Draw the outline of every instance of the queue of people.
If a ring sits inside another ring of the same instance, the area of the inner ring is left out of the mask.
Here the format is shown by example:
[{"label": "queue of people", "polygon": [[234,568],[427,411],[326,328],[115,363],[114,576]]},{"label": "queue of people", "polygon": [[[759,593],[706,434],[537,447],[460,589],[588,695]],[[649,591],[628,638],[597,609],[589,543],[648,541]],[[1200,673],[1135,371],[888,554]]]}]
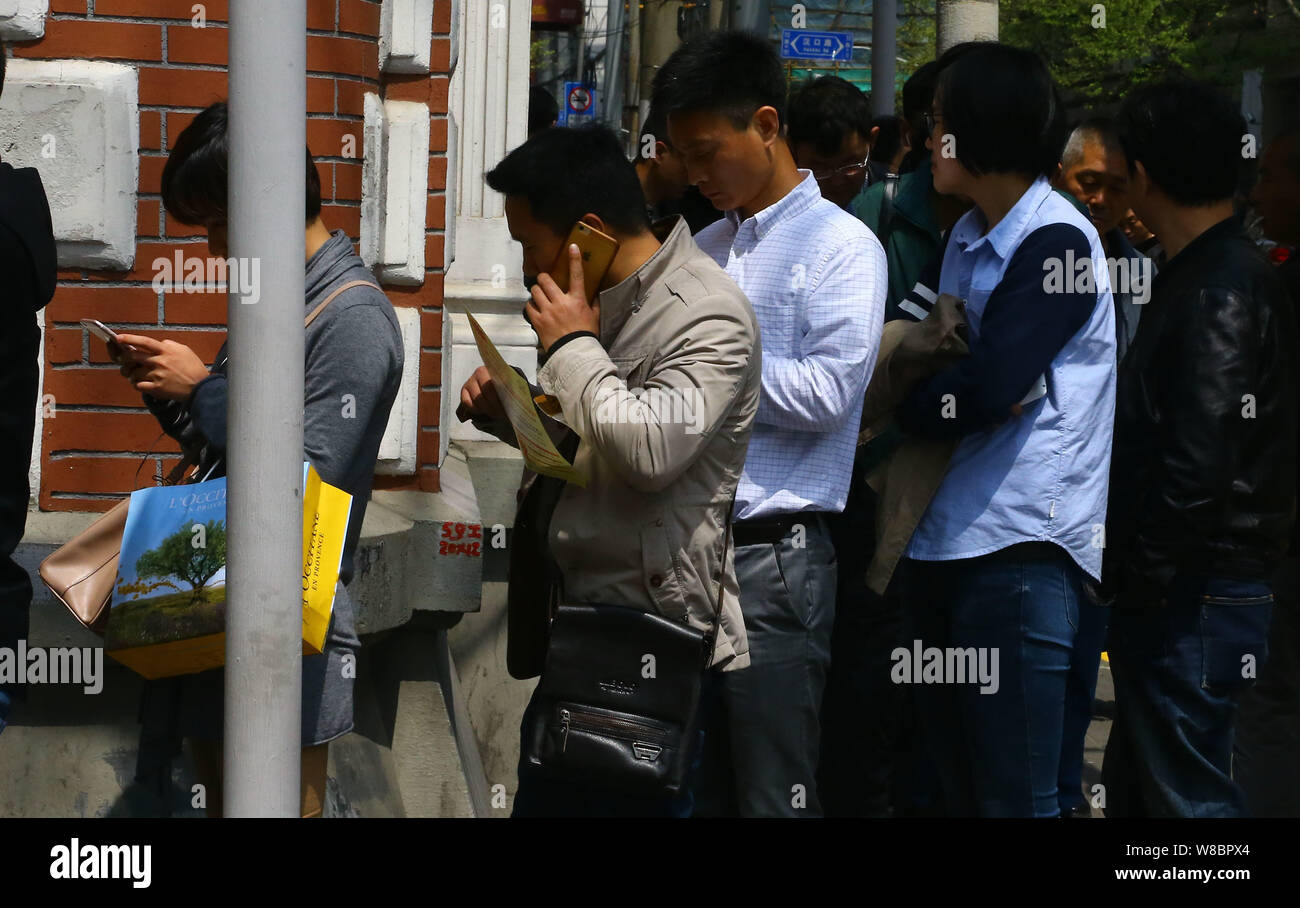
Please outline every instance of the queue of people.
[{"label": "queue of people", "polygon": [[[537,99],[528,138],[486,173],[523,255],[527,319],[538,336],[538,370],[526,379],[542,429],[582,482],[525,469],[510,552],[509,672],[538,682],[521,722],[515,816],[1014,816],[1027,817],[1295,815],[1300,809],[1300,602],[1296,584],[1297,325],[1300,296],[1300,134],[1293,125],[1265,147],[1256,187],[1242,193],[1244,120],[1220,90],[1188,79],[1139,87],[1122,100],[1117,115],[1071,123],[1047,66],[1034,52],[994,42],[960,44],[917,70],[904,86],[902,117],[873,119],[865,94],[830,75],[787,90],[785,70],[770,42],[746,32],[712,32],[687,41],[660,67],[633,161],[608,127],[559,128]],[[393,309],[345,235],[322,221],[319,175],[307,149],[304,458],[355,500],[326,647],[304,661],[302,816],[322,813],[328,742],[352,728],[352,674],[340,668],[360,647],[347,588],[380,440],[403,374],[402,340]],[[225,474],[227,354],[210,365],[179,342],[122,333],[114,351],[124,378],[205,479]],[[184,740],[220,813],[222,673],[218,670],[145,685],[138,779],[164,786]],[[48,207],[33,173],[0,166],[0,246],[20,293],[0,343],[25,362],[37,342],[33,318],[56,284]],[[178,135],[162,175],[162,205],[178,222],[203,227],[212,253],[226,255],[227,109],[214,103]],[[516,446],[518,412],[485,365],[460,388],[458,417]],[[1104,652],[1114,679],[1115,711],[1099,784],[1085,787],[1083,757]],[[0,583],[28,583],[8,568],[23,525],[10,514],[0,536]],[[25,635],[25,614],[0,611],[0,642]],[[26,488],[3,491],[5,512],[25,509]],[[5,374],[20,403],[34,372]],[[31,407],[0,417],[31,435]],[[356,409],[342,418],[336,403],[345,389]],[[0,731],[12,693],[0,688]]]},{"label": "queue of people", "polygon": [[[832,76],[787,90],[779,58],[762,38],[724,31],[688,41],[659,70],[635,166],[607,130],[545,130],[508,155],[488,183],[505,194],[512,235],[524,241],[529,317],[541,340],[535,392],[560,399],[552,419],[592,478],[585,490],[567,486],[531,536],[557,569],[538,621],[555,633],[532,665],[544,697],[557,683],[619,670],[595,651],[568,645],[567,601],[630,607],[706,629],[712,602],[722,611],[685,738],[653,730],[653,678],[603,702],[602,720],[524,716],[516,815],[965,816],[1231,816],[1268,811],[1268,786],[1295,786],[1297,696],[1294,586],[1275,585],[1274,574],[1295,561],[1296,321],[1280,270],[1266,260],[1235,208],[1244,124],[1230,100],[1209,85],[1177,81],[1134,90],[1113,119],[1090,117],[1071,129],[1057,87],[1037,54],[993,42],[958,45],[908,80],[901,121],[874,122],[862,92]],[[560,287],[545,273],[577,220],[622,240],[618,257],[596,288]],[[1100,785],[1083,788],[1083,750],[1104,650],[1114,675],[1116,710]],[[1290,208],[1256,198],[1279,244],[1296,243],[1295,149],[1273,152],[1261,180],[1284,184]],[[700,387],[706,439],[678,448],[672,413],[646,390]],[[482,369],[462,389],[463,414],[513,442],[492,379]],[[1259,677],[1269,696],[1256,732],[1238,728],[1238,703]],[[596,409],[603,393],[636,395],[636,418],[611,428]],[[650,763],[679,748],[683,773],[628,795]],[[942,319],[955,320],[956,357],[917,352]],[[1235,746],[1261,775],[1248,802],[1232,764]],[[712,217],[682,218],[687,190],[712,204]],[[882,463],[906,480],[904,492],[878,495]],[[549,735],[583,743],[573,752],[534,746]],[[884,387],[888,430],[877,432]]]}]

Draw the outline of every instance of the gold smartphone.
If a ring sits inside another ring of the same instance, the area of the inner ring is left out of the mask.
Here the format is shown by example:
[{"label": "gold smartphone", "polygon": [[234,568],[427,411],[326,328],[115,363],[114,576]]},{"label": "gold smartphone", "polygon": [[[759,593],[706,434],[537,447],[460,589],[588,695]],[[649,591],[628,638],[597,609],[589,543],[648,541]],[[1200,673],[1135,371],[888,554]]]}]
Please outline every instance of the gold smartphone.
[{"label": "gold smartphone", "polygon": [[[569,246],[575,243],[581,251],[585,293],[588,304],[593,303],[598,293],[598,289],[620,246],[620,241],[580,221],[575,223],[548,273],[563,292],[569,291],[570,267]],[[534,401],[545,414],[559,418],[561,411],[558,400],[545,394],[535,396]]]},{"label": "gold smartphone", "polygon": [[569,245],[577,244],[582,254],[584,285],[588,303],[594,302],[599,287],[617,252],[620,244],[618,240],[580,221],[575,223],[548,273],[563,291],[569,292]]}]

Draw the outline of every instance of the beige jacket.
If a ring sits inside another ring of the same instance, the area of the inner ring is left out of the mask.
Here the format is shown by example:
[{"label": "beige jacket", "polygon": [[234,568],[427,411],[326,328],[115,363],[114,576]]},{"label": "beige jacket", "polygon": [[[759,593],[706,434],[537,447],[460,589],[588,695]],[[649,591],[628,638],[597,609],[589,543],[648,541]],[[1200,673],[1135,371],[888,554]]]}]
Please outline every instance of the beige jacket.
[{"label": "beige jacket", "polygon": [[[550,552],[563,575],[565,601],[618,604],[643,608],[707,631],[712,626],[719,576],[723,581],[721,626],[711,665],[729,670],[747,667],[749,658],[730,546],[722,569],[725,524],[743,465],[758,401],[761,371],[758,323],[748,299],[724,271],[694,243],[684,219],[679,217],[654,224],[663,246],[632,275],[600,294],[600,338],[580,337],[564,343],[538,371],[538,385],[560,402],[564,421],[581,439],[574,462],[590,475],[586,488],[566,485],[548,528]],[[486,427],[504,440],[514,441],[507,427]]]},{"label": "beige jacket", "polygon": [[[901,435],[893,424],[893,411],[917,383],[951,365],[970,353],[963,335],[967,322],[958,298],[942,293],[923,321],[893,320],[884,325],[878,358],[865,395],[859,444],[889,444],[891,435]],[[865,581],[872,592],[883,595],[915,530],[943,480],[957,442],[903,437],[890,454],[867,472],[866,482],[879,495],[876,510],[876,545]]]}]

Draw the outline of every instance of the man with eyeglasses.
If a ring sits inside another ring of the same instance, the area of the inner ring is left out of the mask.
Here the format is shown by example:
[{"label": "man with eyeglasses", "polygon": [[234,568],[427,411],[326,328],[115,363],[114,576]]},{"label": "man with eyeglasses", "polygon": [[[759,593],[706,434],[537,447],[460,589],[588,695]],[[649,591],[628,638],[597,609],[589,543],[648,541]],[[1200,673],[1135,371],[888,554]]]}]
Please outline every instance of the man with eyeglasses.
[{"label": "man with eyeglasses", "polygon": [[824,76],[804,83],[790,95],[788,105],[787,142],[798,168],[811,170],[823,197],[845,210],[869,183],[870,153],[873,137],[870,106],[865,94],[845,79],[833,76]]},{"label": "man with eyeglasses", "polygon": [[934,191],[929,151],[925,146],[925,137],[933,133],[935,124],[932,108],[933,88],[940,73],[976,45],[972,41],[951,47],[940,59],[921,66],[903,86],[904,117],[913,135],[913,149],[904,159],[900,177],[871,183],[852,202],[851,211],[875,233],[885,249],[889,273],[885,321],[903,318],[923,320],[934,300],[934,294],[916,286],[929,266],[937,266],[946,232],[970,206],[969,200],[944,195]]}]

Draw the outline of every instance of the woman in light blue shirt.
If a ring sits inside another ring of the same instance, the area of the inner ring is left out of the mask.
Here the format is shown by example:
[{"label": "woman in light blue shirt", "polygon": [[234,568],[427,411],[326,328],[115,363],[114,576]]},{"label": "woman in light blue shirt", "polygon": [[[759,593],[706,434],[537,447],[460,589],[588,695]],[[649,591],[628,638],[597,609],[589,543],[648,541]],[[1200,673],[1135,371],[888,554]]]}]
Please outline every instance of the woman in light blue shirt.
[{"label": "woman in light blue shirt", "polygon": [[945,809],[955,815],[1058,816],[1061,798],[1058,785],[1067,682],[1081,609],[1090,605],[1100,573],[1114,403],[1116,333],[1104,251],[1090,221],[1049,186],[1067,133],[1057,90],[1043,62],[1029,51],[991,43],[969,48],[941,72],[928,125],[935,190],[972,199],[976,206],[955,224],[944,254],[939,290],[965,299],[971,337],[971,355],[916,387],[895,414],[904,431],[923,437],[958,441],[946,475],[910,541],[904,566],[910,626],[905,653],[896,650],[895,678],[917,685],[918,721],[941,776]]}]

